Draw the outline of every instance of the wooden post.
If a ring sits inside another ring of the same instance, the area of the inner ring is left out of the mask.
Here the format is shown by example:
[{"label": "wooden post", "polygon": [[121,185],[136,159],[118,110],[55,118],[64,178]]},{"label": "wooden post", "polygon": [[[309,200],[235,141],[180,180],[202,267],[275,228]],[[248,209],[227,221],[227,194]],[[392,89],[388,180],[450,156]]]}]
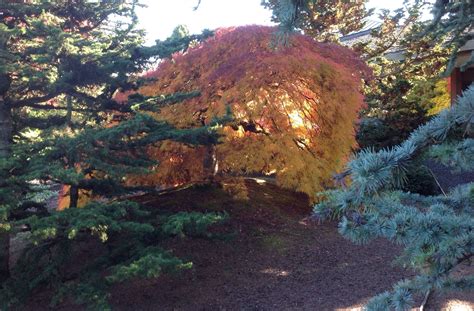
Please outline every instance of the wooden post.
[{"label": "wooden post", "polygon": [[462,73],[461,73],[459,68],[454,68],[449,78],[449,83],[448,83],[451,100],[451,104],[455,104],[454,103],[457,98],[457,96],[461,94],[462,88]]}]

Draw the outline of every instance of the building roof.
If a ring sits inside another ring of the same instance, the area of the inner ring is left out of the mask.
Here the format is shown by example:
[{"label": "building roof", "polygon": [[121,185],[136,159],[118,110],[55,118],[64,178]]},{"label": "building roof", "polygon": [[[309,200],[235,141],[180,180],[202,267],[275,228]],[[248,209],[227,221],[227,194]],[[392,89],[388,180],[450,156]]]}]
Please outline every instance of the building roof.
[{"label": "building roof", "polygon": [[[352,46],[358,43],[365,43],[370,41],[372,37],[372,31],[376,30],[382,25],[382,21],[371,20],[367,20],[363,28],[359,30],[340,37],[340,42],[344,45],[348,46]],[[399,60],[403,59],[403,50],[396,45],[395,45],[386,51],[385,55],[388,59],[395,60]]]},{"label": "building roof", "polygon": [[367,20],[363,28],[357,31],[353,32],[350,33],[341,37],[340,40],[343,43],[347,45],[352,45],[359,42],[365,42],[369,40],[371,36],[371,32],[381,26],[383,24],[379,21],[371,20]]},{"label": "building roof", "polygon": [[[358,43],[365,43],[371,41],[371,33],[382,25],[382,21],[371,20],[367,20],[363,28],[359,30],[340,37],[340,42],[344,45],[348,46],[352,46]],[[472,54],[474,53],[474,39],[471,39],[462,47],[458,50],[458,56],[456,60],[456,67],[459,67],[470,59]],[[400,60],[404,58],[403,53],[403,49],[395,45],[386,52],[385,55],[388,59],[395,60]]]}]

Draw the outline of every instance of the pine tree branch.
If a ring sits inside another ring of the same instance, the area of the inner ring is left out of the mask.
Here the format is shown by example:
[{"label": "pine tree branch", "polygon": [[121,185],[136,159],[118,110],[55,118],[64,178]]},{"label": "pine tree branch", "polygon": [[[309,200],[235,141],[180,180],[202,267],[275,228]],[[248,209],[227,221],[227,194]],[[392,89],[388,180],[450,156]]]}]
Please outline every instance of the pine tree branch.
[{"label": "pine tree branch", "polygon": [[198,1],[197,5],[192,9],[195,11],[198,9],[201,3],[201,0],[198,0]]},{"label": "pine tree branch", "polygon": [[446,193],[440,184],[436,176],[432,170],[428,167],[427,168],[428,170],[434,179],[437,185],[445,197],[447,197],[447,194]]},{"label": "pine tree branch", "polygon": [[[62,91],[55,91],[57,92],[52,92],[47,95],[20,100],[11,102],[7,102],[7,105],[11,107],[12,108],[20,108],[26,106],[34,108],[37,108],[34,106],[40,106],[39,110],[40,109],[42,109],[40,105],[36,105],[39,103],[42,103],[52,99],[62,94],[64,92]],[[42,108],[45,109],[49,109],[47,108]]]},{"label": "pine tree branch", "polygon": [[431,290],[427,290],[426,294],[425,292],[424,298],[419,308],[419,311],[424,311],[426,305],[429,299],[431,292]]},{"label": "pine tree branch", "polygon": [[59,106],[47,105],[33,104],[30,104],[26,105],[22,105],[28,107],[43,110],[56,110],[67,111],[70,109],[71,111],[78,112],[95,112],[96,110],[84,108],[78,109],[80,108],[71,108]]}]

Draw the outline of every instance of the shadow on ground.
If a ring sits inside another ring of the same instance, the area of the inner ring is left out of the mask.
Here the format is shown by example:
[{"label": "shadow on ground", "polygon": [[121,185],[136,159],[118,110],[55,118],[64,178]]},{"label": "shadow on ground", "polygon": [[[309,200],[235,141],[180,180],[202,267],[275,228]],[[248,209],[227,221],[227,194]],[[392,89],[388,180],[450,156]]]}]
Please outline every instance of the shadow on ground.
[{"label": "shadow on ground", "polygon": [[[159,209],[172,212],[183,211],[227,211],[231,220],[216,232],[227,234],[225,239],[174,238],[164,247],[171,250],[176,256],[193,262],[193,269],[174,275],[166,275],[154,280],[129,282],[114,287],[110,301],[114,310],[321,310],[356,310],[371,297],[388,289],[400,279],[410,277],[413,273],[391,263],[400,250],[385,240],[376,240],[366,246],[358,246],[342,238],[337,231],[337,223],[329,222],[318,224],[305,219],[310,215],[311,208],[305,195],[284,190],[270,183],[246,179],[245,184],[248,191],[249,201],[236,200],[218,187],[196,187],[158,196],[143,196],[135,199],[151,209]],[[434,294],[426,310],[473,310],[474,292],[446,295]],[[41,310],[42,302],[34,299],[26,310]],[[448,302],[452,305],[459,303],[469,304],[463,309],[445,308]],[[59,310],[81,310],[78,306],[62,305]]]},{"label": "shadow on ground", "polygon": [[[166,276],[154,281],[120,285],[115,291],[111,301],[117,310],[329,310],[348,310],[359,307],[370,297],[387,289],[395,282],[405,277],[410,277],[412,273],[391,263],[400,250],[384,240],[377,240],[366,246],[357,246],[342,238],[337,231],[337,224],[333,222],[318,224],[303,220],[311,211],[306,196],[281,189],[271,184],[259,184],[253,181],[246,181],[250,199],[247,203],[235,201],[216,190],[192,189],[185,195],[174,194],[167,198],[141,198],[149,205],[181,208],[186,206],[199,210],[224,209],[231,215],[231,227],[238,233],[234,239],[226,241],[188,240],[175,240],[172,244],[175,254],[190,259],[194,264],[194,269],[174,276]],[[437,295],[432,299],[431,310],[439,310],[449,297]],[[474,295],[469,294],[458,295],[460,300],[474,301]]]}]

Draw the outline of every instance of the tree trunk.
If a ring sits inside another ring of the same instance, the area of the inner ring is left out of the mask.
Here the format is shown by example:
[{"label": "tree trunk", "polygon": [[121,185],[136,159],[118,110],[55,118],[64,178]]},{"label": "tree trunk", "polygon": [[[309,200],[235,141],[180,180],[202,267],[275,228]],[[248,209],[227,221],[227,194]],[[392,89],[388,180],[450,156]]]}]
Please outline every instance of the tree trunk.
[{"label": "tree trunk", "polygon": [[78,186],[75,185],[71,185],[70,188],[69,192],[70,202],[69,208],[75,208],[78,206],[79,194],[79,190]]},{"label": "tree trunk", "polygon": [[207,146],[207,151],[204,158],[203,164],[204,168],[204,172],[206,181],[211,182],[211,183],[215,181],[215,177],[218,172],[218,162],[216,152],[216,146],[214,145],[209,145],[211,146]]},{"label": "tree trunk", "polygon": [[0,97],[0,158],[4,158],[8,157],[11,153],[12,128],[11,110],[5,103],[1,94]]},{"label": "tree trunk", "polygon": [[[5,159],[11,155],[12,132],[12,128],[11,109],[6,104],[3,97],[3,94],[0,94],[0,159]],[[0,233],[0,281],[6,280],[9,276],[9,264],[10,242],[10,235],[7,231],[7,233]],[[7,185],[2,185],[2,182],[0,182],[0,187],[4,187]]]}]

